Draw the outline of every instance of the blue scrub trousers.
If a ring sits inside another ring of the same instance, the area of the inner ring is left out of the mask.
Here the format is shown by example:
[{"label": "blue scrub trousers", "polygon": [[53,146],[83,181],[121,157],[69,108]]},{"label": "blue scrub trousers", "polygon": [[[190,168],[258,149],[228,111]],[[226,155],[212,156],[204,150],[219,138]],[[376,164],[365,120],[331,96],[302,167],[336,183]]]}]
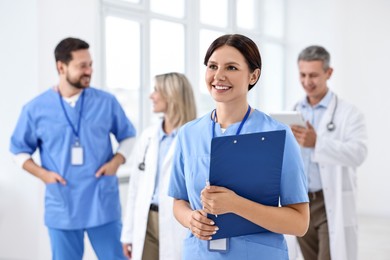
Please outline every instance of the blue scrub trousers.
[{"label": "blue scrub trousers", "polygon": [[122,245],[120,241],[121,227],[122,229],[121,221],[115,221],[104,225],[91,228],[74,230],[67,230],[48,228],[51,242],[52,254],[52,260],[82,260],[84,249],[84,232],[86,232],[97,257],[100,260],[122,260],[126,259],[122,251]]}]

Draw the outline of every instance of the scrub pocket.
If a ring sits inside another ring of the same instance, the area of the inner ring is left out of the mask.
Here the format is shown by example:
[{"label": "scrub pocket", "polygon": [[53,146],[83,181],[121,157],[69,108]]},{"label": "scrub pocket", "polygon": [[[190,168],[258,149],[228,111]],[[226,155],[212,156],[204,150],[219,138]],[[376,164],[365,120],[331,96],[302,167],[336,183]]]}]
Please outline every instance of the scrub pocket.
[{"label": "scrub pocket", "polygon": [[205,187],[206,183],[209,179],[210,159],[210,155],[206,154],[198,156],[192,160],[193,165],[191,165],[191,173],[189,177],[191,179],[185,181],[188,183],[193,183],[193,187],[195,188],[196,194],[200,194],[201,190]]},{"label": "scrub pocket", "polygon": [[118,179],[116,175],[102,175],[98,180],[98,184],[99,198],[101,202],[104,209],[114,210],[118,210],[119,207],[120,209],[119,200],[119,196]]},{"label": "scrub pocket", "polygon": [[202,246],[205,247],[206,247],[206,243],[205,245],[202,245],[202,241],[191,235],[191,236],[185,239],[183,245],[183,251],[182,249],[183,255],[183,260],[196,260],[203,259],[200,254]]},{"label": "scrub pocket", "polygon": [[288,260],[288,253],[287,251],[276,248],[261,244],[249,241],[246,241],[247,256],[246,259],[248,260],[257,259],[261,260],[262,259],[266,260],[270,259],[287,260]]},{"label": "scrub pocket", "polygon": [[69,188],[59,183],[51,183],[46,185],[45,200],[45,207],[47,212],[60,213],[61,213],[65,212],[69,205],[68,206],[69,201],[67,195],[68,190]]},{"label": "scrub pocket", "polygon": [[99,178],[100,184],[100,188],[106,190],[104,191],[114,192],[118,190],[118,179],[116,175],[103,175]]},{"label": "scrub pocket", "polygon": [[67,216],[69,216],[69,208],[70,208],[68,195],[69,191],[69,188],[66,184],[65,186],[59,183],[51,183],[46,185],[45,200],[45,224],[50,227],[60,228],[67,223]]},{"label": "scrub pocket", "polygon": [[[288,260],[288,252],[287,247],[285,244],[284,238],[280,239],[279,237],[274,237],[278,234],[267,234],[263,234],[253,235],[249,235],[244,237],[246,250],[246,259],[250,260],[253,259],[265,260],[272,259],[284,260]],[[286,249],[280,248],[281,245],[285,245]]]}]

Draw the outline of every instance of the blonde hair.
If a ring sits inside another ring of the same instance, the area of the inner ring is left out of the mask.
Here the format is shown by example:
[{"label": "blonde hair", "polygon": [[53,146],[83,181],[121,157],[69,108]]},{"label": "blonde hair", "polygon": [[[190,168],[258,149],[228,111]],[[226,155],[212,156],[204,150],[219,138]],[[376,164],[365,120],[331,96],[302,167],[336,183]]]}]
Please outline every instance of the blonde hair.
[{"label": "blonde hair", "polygon": [[188,122],[196,118],[196,109],[195,100],[191,84],[190,83],[185,75],[177,72],[173,72],[155,76],[155,83],[156,91],[160,93],[167,103],[167,107],[166,116],[169,121],[175,128],[179,127]]}]

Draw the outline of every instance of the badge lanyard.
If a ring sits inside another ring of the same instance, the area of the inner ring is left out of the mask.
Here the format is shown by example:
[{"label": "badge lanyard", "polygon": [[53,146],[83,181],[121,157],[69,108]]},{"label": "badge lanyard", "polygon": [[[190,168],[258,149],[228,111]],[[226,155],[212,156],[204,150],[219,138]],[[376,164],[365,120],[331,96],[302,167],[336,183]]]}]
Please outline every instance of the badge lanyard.
[{"label": "badge lanyard", "polygon": [[[249,116],[251,109],[250,105],[248,105],[248,109],[244,117],[237,130],[236,135],[239,135],[244,124]],[[217,120],[217,112],[215,108],[214,110],[214,120],[212,120],[212,138],[216,137],[215,136],[215,124]]]},{"label": "badge lanyard", "polygon": [[[216,252],[225,253],[229,251],[229,238],[221,238],[223,239],[219,239],[208,241],[208,250],[211,252]],[[248,109],[244,117],[237,130],[236,135],[239,135],[244,124],[248,118],[250,113],[251,109],[250,105],[248,105]],[[215,136],[215,126],[217,119],[217,112],[215,108],[214,113],[214,120],[212,120],[212,138],[216,137]]]},{"label": "badge lanyard", "polygon": [[72,146],[71,151],[71,161],[72,165],[82,165],[83,163],[83,149],[81,145],[80,146],[79,136],[80,130],[81,120],[83,109],[84,99],[84,95],[85,91],[83,91],[81,95],[81,102],[79,116],[78,120],[77,129],[76,128],[72,123],[67,113],[65,108],[63,99],[60,92],[57,93],[59,93],[60,103],[65,116],[68,123],[71,128],[73,133],[76,137],[75,142]]}]

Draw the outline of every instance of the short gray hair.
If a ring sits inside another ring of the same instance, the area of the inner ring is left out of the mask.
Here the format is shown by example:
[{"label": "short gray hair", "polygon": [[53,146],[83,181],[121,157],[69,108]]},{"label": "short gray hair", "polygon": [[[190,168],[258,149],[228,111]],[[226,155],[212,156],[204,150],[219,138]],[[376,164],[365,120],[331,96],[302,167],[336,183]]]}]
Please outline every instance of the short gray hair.
[{"label": "short gray hair", "polygon": [[323,68],[326,72],[330,67],[330,55],[328,51],[323,47],[321,46],[314,45],[308,47],[301,51],[298,57],[298,62],[302,60],[303,61],[322,61],[323,65]]}]

